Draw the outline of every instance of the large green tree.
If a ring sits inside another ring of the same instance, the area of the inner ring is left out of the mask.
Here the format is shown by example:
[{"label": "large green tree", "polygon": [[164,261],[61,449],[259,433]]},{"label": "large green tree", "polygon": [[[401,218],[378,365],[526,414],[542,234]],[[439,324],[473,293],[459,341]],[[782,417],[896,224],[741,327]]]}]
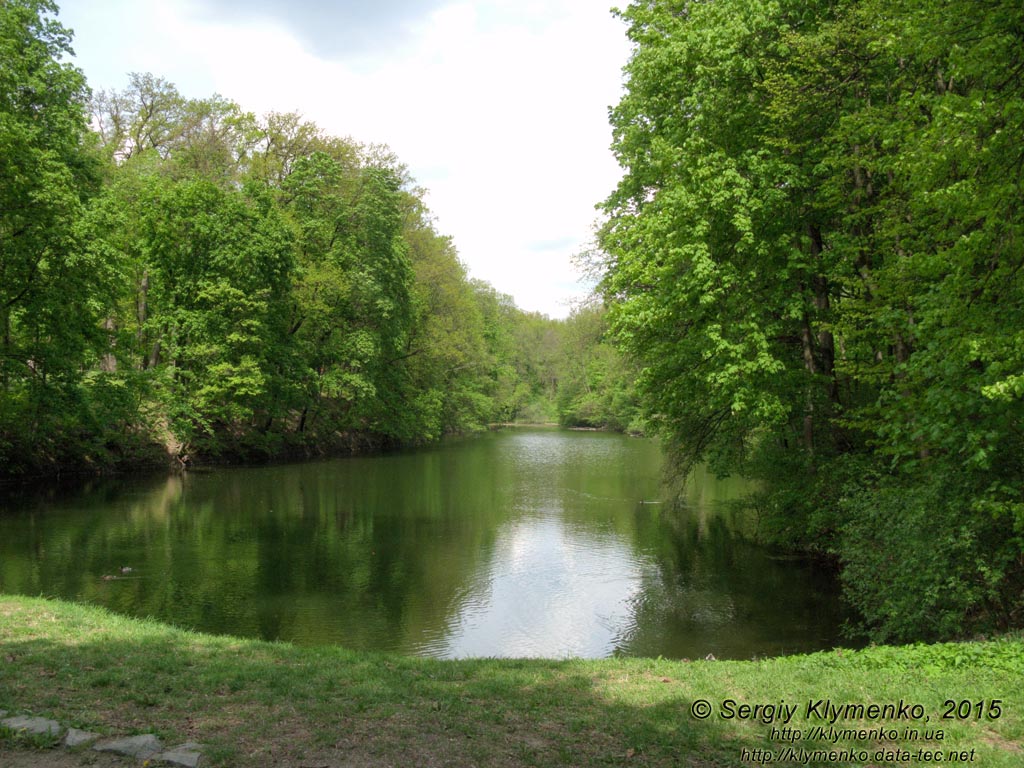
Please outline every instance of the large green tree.
[{"label": "large green tree", "polygon": [[613,303],[612,321],[619,339],[645,363],[640,383],[653,419],[664,424],[685,474],[695,462],[710,456],[726,469],[754,439],[776,443],[807,469],[832,439],[821,424],[836,389],[825,384],[834,374],[829,354],[830,284],[818,218],[802,203],[806,193],[800,159],[767,151],[764,138],[774,127],[758,92],[767,66],[780,52],[790,21],[775,3],[725,2],[689,4],[662,2],[631,7],[625,14],[637,46],[628,68],[629,89],[613,113],[616,150],[628,173],[604,206],[610,217],[600,237],[608,260],[602,289]]},{"label": "large green tree", "polygon": [[841,3],[720,1],[636,3],[624,13],[636,48],[628,66],[628,91],[612,114],[616,150],[627,174],[606,205],[604,284],[618,340],[643,363],[641,386],[651,422],[660,424],[682,472],[708,457],[720,471],[741,471],[761,479],[765,527],[779,541],[834,554],[844,567],[848,595],[877,637],[934,637],[1021,622],[1022,549],[1021,332],[1024,325],[1020,263],[1022,33],[1014,3],[849,0]]},{"label": "large green tree", "polygon": [[61,59],[71,54],[69,32],[53,19],[57,7],[47,1],[11,0],[0,5],[0,459],[20,463],[57,458],[68,443],[79,444],[72,435],[88,417],[76,374],[99,343],[95,297],[102,291],[103,265],[92,264],[83,250],[78,228],[84,202],[96,187],[94,156],[87,150],[86,83],[80,71]]},{"label": "large green tree", "polygon": [[410,196],[405,227],[405,235],[415,276],[414,303],[416,314],[404,362],[410,374],[413,387],[407,405],[410,418],[423,438],[435,438],[445,433],[469,431],[482,428],[495,419],[494,387],[491,376],[496,360],[485,335],[485,318],[473,287],[451,239],[437,233],[427,212],[418,198]]},{"label": "large green tree", "polygon": [[331,429],[361,430],[394,435],[400,435],[402,372],[397,364],[405,357],[410,323],[412,272],[402,231],[402,179],[394,169],[354,155],[340,157],[338,152],[318,150],[295,160],[281,186],[280,202],[298,228],[299,268],[291,328],[306,365],[307,400],[303,407],[302,430],[314,419],[328,418]]}]

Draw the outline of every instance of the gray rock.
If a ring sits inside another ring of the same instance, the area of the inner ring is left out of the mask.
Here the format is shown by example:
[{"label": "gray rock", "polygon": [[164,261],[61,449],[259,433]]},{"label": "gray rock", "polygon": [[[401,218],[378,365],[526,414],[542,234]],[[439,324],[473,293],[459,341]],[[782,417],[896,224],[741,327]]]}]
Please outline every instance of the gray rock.
[{"label": "gray rock", "polygon": [[111,752],[144,760],[152,757],[163,750],[163,746],[157,737],[151,734],[143,734],[99,743],[93,746],[93,750],[103,752]]},{"label": "gray rock", "polygon": [[76,747],[88,744],[99,739],[101,735],[97,733],[89,732],[70,727],[64,739],[65,746],[70,747]]},{"label": "gray rock", "polygon": [[0,719],[5,718],[7,715],[8,714],[6,710],[0,710]]},{"label": "gray rock", "polygon": [[0,720],[0,724],[14,731],[37,735],[59,736],[63,732],[63,728],[58,722],[40,717],[17,716]]},{"label": "gray rock", "polygon": [[202,755],[201,754],[202,746],[194,742],[187,742],[156,755],[155,760],[183,768],[197,768]]}]

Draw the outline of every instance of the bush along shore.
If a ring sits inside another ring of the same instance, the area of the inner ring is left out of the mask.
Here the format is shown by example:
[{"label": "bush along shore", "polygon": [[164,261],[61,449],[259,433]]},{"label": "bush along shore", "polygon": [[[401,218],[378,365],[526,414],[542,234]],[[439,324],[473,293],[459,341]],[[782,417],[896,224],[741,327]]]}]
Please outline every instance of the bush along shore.
[{"label": "bush along shore", "polygon": [[[1024,639],[1016,636],[977,642],[845,650],[754,661],[631,659],[578,660],[422,659],[200,634],[149,621],[120,617],[102,609],[59,601],[0,595],[0,708],[11,716],[42,717],[110,739],[152,733],[165,744],[202,743],[203,764],[213,766],[441,766],[739,766],[763,763],[821,765],[975,765],[987,768],[1016,768],[1024,758]],[[0,758],[25,759],[57,745],[56,739],[20,734],[0,729]]]}]

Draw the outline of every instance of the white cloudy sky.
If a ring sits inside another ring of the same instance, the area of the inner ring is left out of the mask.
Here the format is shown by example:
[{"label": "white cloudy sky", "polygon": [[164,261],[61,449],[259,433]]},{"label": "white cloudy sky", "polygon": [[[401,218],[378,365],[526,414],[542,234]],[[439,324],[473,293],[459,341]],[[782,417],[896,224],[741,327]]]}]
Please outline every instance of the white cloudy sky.
[{"label": "white cloudy sky", "polygon": [[150,72],[171,81],[188,97],[204,97],[216,92],[257,113],[297,110],[332,134],[390,146],[429,193],[428,201],[443,234],[451,234],[471,274],[514,296],[520,307],[558,317],[568,314],[570,300],[585,293],[569,258],[587,246],[598,214],[593,207],[613,189],[620,172],[611,153],[607,108],[618,101],[628,49],[624,24],[609,13],[614,0],[393,0],[322,2],[296,0],[64,0],[59,19],[74,30],[77,61],[95,90],[126,87],[128,72]]}]

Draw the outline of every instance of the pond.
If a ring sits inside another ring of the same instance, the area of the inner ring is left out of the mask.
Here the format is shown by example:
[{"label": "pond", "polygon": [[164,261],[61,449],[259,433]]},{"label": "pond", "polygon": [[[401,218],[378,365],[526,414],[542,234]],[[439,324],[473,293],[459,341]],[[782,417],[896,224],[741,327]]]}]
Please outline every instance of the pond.
[{"label": "pond", "polygon": [[700,475],[692,480],[686,505],[669,506],[663,497],[660,450],[655,442],[606,433],[523,428],[499,431],[411,452],[252,468],[233,468],[171,476],[104,479],[74,492],[19,493],[0,498],[0,592],[67,598],[207,632],[440,657],[602,657],[614,655],[741,659],[830,648],[839,644],[842,617],[834,578],[813,564],[771,553],[742,537],[743,521],[721,503],[743,491],[737,484]]}]

